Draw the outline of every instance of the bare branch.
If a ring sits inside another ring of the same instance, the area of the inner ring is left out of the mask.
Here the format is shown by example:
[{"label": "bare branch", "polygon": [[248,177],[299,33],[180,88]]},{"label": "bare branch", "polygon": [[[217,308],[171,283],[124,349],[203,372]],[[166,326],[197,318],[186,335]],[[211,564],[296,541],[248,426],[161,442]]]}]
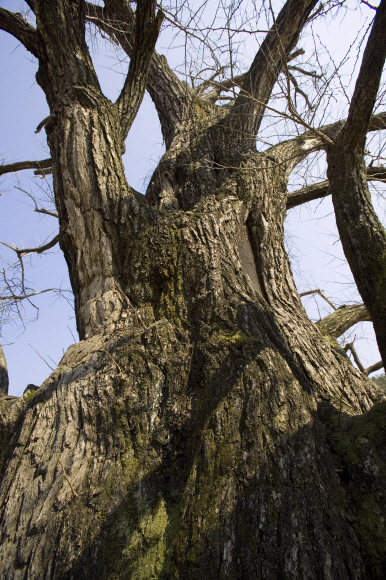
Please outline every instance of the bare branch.
[{"label": "bare branch", "polygon": [[386,57],[386,0],[382,0],[377,10],[364,54],[347,120],[342,129],[334,140],[334,146],[327,149],[328,176],[337,225],[344,252],[359,292],[372,317],[378,346],[383,361],[386,365],[386,265],[385,261],[386,249],[386,232],[373,207],[367,183],[364,159],[364,147],[373,108],[375,104],[380,81]]},{"label": "bare branch", "polygon": [[4,301],[8,300],[19,301],[32,298],[44,293],[49,292],[58,292],[58,290],[53,288],[49,288],[41,291],[35,291],[31,293],[27,294],[18,295],[12,294],[8,296],[0,296],[0,301]]},{"label": "bare branch", "polygon": [[328,316],[317,322],[316,325],[319,329],[322,335],[327,335],[337,339],[340,336],[355,324],[362,321],[371,321],[370,315],[365,305],[361,304],[362,305],[345,305],[341,306]]},{"label": "bare branch", "polygon": [[[310,185],[289,194],[287,198],[287,210],[313,200],[328,196],[330,193],[328,180],[324,180],[324,181]],[[375,181],[386,182],[386,168],[379,166],[381,167],[367,167],[367,181]]]},{"label": "bare branch", "polygon": [[19,258],[25,255],[30,254],[40,254],[55,246],[59,241],[59,233],[49,242],[43,245],[34,248],[30,248],[24,249],[16,248],[10,245],[0,241],[0,245],[1,244],[7,247],[12,250],[17,254]]},{"label": "bare branch", "polygon": [[29,343],[28,344],[45,363],[53,372],[54,370],[39,352]]},{"label": "bare branch", "polygon": [[48,215],[57,218],[59,217],[57,212],[52,212],[43,208],[38,208],[37,203],[33,195],[32,195],[28,192],[25,190],[17,186],[15,186],[15,188],[24,193],[29,197],[31,198],[35,205],[35,209],[33,210],[37,213],[40,213]]},{"label": "bare branch", "polygon": [[[297,137],[277,144],[271,147],[265,151],[266,154],[277,159],[281,162],[287,160],[289,170],[293,169],[299,162],[313,152],[324,149],[328,143],[317,134],[317,132],[330,140],[330,142],[334,140],[346,122],[342,120],[335,123],[319,127],[316,132],[314,129],[306,131]],[[367,132],[371,132],[386,129],[386,111],[371,117]],[[278,111],[276,113],[286,116]]]},{"label": "bare branch", "polygon": [[308,295],[315,294],[315,293],[319,295],[335,310],[337,310],[337,309],[331,301],[324,295],[320,289],[316,289],[307,291],[304,292],[299,294],[300,297],[303,297]]},{"label": "bare branch", "polygon": [[296,2],[287,0],[271,30],[267,35],[260,48],[248,72],[241,91],[233,106],[230,118],[231,125],[242,138],[253,143],[261,124],[265,109],[274,86],[287,57],[298,41],[299,35],[317,1],[318,0],[303,0]]},{"label": "bare branch", "polygon": [[287,198],[287,205],[286,203],[287,210],[313,200],[328,196],[329,194],[329,183],[327,179],[325,181],[313,184],[296,191],[289,194]]},{"label": "bare branch", "polygon": [[[246,72],[235,77],[225,80],[221,82],[217,82],[214,80],[218,75],[222,73],[224,67],[218,71],[210,78],[197,87],[197,94],[202,95],[202,98],[211,102],[214,102],[225,97],[220,97],[221,92],[225,91],[229,91],[236,87],[241,88],[243,83],[246,79],[248,73]],[[309,72],[294,66],[288,66],[289,69],[298,71],[313,77],[320,78],[320,75],[316,75],[314,71]],[[287,63],[299,56],[305,53],[303,49],[299,49],[290,54],[287,59]],[[202,92],[212,85],[213,90],[203,95]]]},{"label": "bare branch", "polygon": [[52,158],[38,161],[24,161],[11,164],[3,165],[0,166],[0,176],[9,173],[27,169],[36,169],[39,171],[43,169],[52,167]]},{"label": "bare branch", "polygon": [[35,131],[35,134],[38,134],[48,122],[51,118],[51,115],[49,115],[40,122]]},{"label": "bare branch", "polygon": [[354,346],[353,342],[346,344],[344,348],[345,351],[350,350],[353,356],[354,360],[358,367],[360,371],[364,374],[366,374],[366,371],[361,362]]},{"label": "bare branch", "polygon": [[345,345],[344,348],[345,351],[350,350],[353,356],[354,360],[357,365],[359,369],[365,376],[369,376],[372,373],[384,367],[382,360],[366,368],[364,368],[360,360],[357,352],[354,346],[354,341]]},{"label": "bare branch", "polygon": [[[189,96],[190,90],[187,84],[181,82],[168,65],[165,57],[153,50],[153,55],[148,78],[147,89],[155,105],[159,118],[164,139],[168,148],[174,136],[175,127],[182,121],[185,109],[186,100]],[[135,29],[135,15],[129,4],[112,0],[106,0],[104,8],[85,2],[86,14],[87,19],[120,44],[125,53],[131,58],[133,53]]]},{"label": "bare branch", "polygon": [[368,376],[372,373],[383,368],[383,361],[381,360],[365,369],[365,374]]},{"label": "bare branch", "polygon": [[363,150],[365,143],[366,135],[375,103],[383,70],[386,57],[386,40],[385,36],[386,24],[386,1],[382,0],[378,8],[367,44],[365,49],[359,74],[356,83],[348,114],[347,120],[342,130],[342,138],[346,148],[357,147]]},{"label": "bare branch", "polygon": [[120,114],[121,124],[122,141],[124,141],[137,113],[143,97],[146,88],[150,64],[164,15],[160,9],[155,16],[156,0],[137,0],[137,8],[135,22],[135,37],[129,69],[122,91],[116,103]]},{"label": "bare branch", "polygon": [[27,50],[33,54],[37,58],[39,58],[40,49],[38,36],[36,30],[29,24],[26,21],[21,14],[11,12],[3,8],[0,8],[0,28],[14,36],[17,40],[23,44]]},{"label": "bare branch", "polygon": [[308,71],[300,67],[292,65],[289,65],[288,68],[289,70],[293,70],[299,72],[304,75],[312,77],[318,79],[322,78],[322,75],[319,75],[315,72],[317,71]]}]

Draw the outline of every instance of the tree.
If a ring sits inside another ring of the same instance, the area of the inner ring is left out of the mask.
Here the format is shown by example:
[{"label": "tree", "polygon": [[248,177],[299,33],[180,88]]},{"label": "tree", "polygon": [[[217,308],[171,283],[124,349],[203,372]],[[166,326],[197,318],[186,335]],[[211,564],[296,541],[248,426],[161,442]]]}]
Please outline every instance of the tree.
[{"label": "tree", "polygon": [[[68,264],[81,343],[72,345],[44,385],[19,399],[1,398],[1,549],[3,573],[10,578],[383,578],[386,570],[385,509],[385,404],[384,393],[351,364],[334,342],[348,323],[372,316],[383,361],[384,232],[371,207],[363,161],[365,134],[385,128],[386,113],[372,115],[385,57],[386,1],[377,9],[347,121],[315,128],[304,122],[291,100],[291,65],[301,31],[318,11],[315,0],[287,0],[273,23],[246,74],[219,82],[217,73],[195,89],[179,78],[154,48],[162,18],[152,0],[138,0],[135,14],[127,0],[106,0],[103,7],[79,0],[32,0],[27,3],[36,16],[36,29],[20,16],[0,8],[0,28],[14,35],[39,61],[37,80],[46,95],[51,114],[45,121],[60,228],[59,242]],[[360,257],[359,275],[351,265],[366,306],[336,313],[318,329],[306,316],[294,283],[284,244],[283,225],[287,206],[310,191],[287,196],[287,183],[293,167],[318,148],[328,150],[329,180],[344,248],[350,265]],[[166,150],[143,197],[128,186],[121,159],[125,139],[147,87],[159,114]],[[120,98],[113,105],[101,92],[85,40],[86,18],[119,43],[131,60]],[[255,145],[274,88],[282,71],[287,82],[287,116],[306,126],[304,133],[258,152]],[[375,236],[382,253],[374,267],[366,236]],[[239,86],[226,106],[222,91]],[[360,212],[346,212],[364,199]]]}]

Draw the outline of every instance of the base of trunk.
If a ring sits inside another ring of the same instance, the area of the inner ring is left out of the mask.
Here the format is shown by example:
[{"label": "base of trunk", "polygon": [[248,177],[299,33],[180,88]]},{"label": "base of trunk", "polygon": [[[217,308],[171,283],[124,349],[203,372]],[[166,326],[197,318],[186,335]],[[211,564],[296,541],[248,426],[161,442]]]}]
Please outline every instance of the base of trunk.
[{"label": "base of trunk", "polygon": [[1,558],[4,577],[22,579],[190,579],[321,579],[384,578],[386,567],[386,464],[386,403],[380,403],[365,415],[351,418],[314,394],[277,349],[239,331],[232,334],[218,329],[205,339],[192,344],[166,320],[160,320],[143,329],[120,332],[110,342],[98,335],[69,348],[56,371],[24,406],[18,401],[19,414],[9,414],[8,431],[15,432],[8,448],[2,484]]}]

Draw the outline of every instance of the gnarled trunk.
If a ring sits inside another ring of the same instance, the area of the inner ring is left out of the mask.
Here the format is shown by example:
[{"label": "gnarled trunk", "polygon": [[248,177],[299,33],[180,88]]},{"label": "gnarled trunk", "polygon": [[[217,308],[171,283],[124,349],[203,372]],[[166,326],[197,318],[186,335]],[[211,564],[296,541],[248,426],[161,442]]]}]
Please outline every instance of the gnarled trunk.
[{"label": "gnarled trunk", "polygon": [[[316,2],[307,0],[287,3],[256,57],[243,90],[232,107],[217,107],[186,88],[173,76],[173,95],[182,96],[163,127],[168,147],[143,198],[128,187],[122,165],[121,101],[114,105],[102,96],[85,49],[77,34],[85,3],[54,0],[55,8],[66,6],[68,20],[55,15],[62,28],[47,27],[46,2],[36,0],[39,40],[48,51],[40,54],[39,82],[46,92],[52,115],[46,129],[52,155],[55,192],[60,222],[60,242],[69,266],[81,342],[70,347],[57,368],[37,392],[26,393],[19,401],[4,399],[0,427],[3,438],[0,525],[2,571],[6,578],[37,580],[141,578],[270,580],[301,578],[313,580],[383,578],[386,566],[384,456],[384,402],[358,422],[356,415],[364,413],[385,396],[328,343],[306,315],[294,285],[283,236],[288,177],[295,163],[320,144],[320,135],[308,134],[259,154],[252,144],[275,80]],[[124,46],[133,24],[129,3],[109,0],[104,8],[87,7]],[[173,75],[158,55],[152,64],[153,88]],[[57,50],[55,35],[62,35],[74,60],[66,61],[66,50]],[[121,28],[113,27],[114,14],[124,21]],[[69,75],[56,74],[62,65]]]},{"label": "gnarled trunk", "polygon": [[[66,133],[57,124],[49,139],[60,134],[60,144],[70,135],[80,152],[77,171],[64,154],[72,148],[68,140],[59,157],[64,170],[56,176],[56,193],[64,191],[62,245],[81,282],[77,288],[78,316],[84,316],[81,272],[107,272],[124,298],[100,326],[91,326],[93,336],[70,348],[53,374],[27,404],[16,424],[2,483],[1,551],[4,573],[9,578],[273,578],[382,578],[383,543],[374,556],[361,546],[358,539],[368,520],[346,501],[347,484],[338,458],[331,450],[318,410],[327,401],[340,411],[339,419],[367,411],[380,395],[376,387],[331,348],[305,314],[295,288],[283,242],[283,224],[286,208],[286,164],[275,164],[273,158],[250,152],[234,170],[218,171],[208,155],[225,145],[217,133],[205,150],[196,118],[192,125],[198,131],[175,141],[158,168],[148,194],[155,207],[142,204],[126,186],[120,169],[105,176],[102,158],[121,168],[99,136],[110,134],[98,115],[98,132],[81,133],[88,148],[79,149],[79,127],[90,127],[93,113],[77,109]],[[122,195],[103,200],[101,184],[109,183],[109,193],[120,187]],[[373,510],[384,510],[383,502],[375,497]],[[130,216],[130,225],[120,226],[124,215]],[[88,240],[94,240],[101,252],[95,252]],[[80,202],[89,212],[78,210]]]}]

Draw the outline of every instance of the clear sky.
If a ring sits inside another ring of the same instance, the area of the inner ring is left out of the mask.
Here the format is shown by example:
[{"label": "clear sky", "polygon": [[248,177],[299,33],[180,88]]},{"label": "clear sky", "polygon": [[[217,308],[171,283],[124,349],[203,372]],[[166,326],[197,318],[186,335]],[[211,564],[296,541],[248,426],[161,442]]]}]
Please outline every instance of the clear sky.
[{"label": "clear sky", "polygon": [[[5,163],[50,157],[45,145],[44,130],[36,136],[34,132],[41,120],[47,116],[48,110],[43,93],[35,82],[36,63],[23,47],[7,33],[0,31],[0,104],[0,157]],[[350,272],[345,262],[337,235],[330,199],[326,199],[321,203],[317,201],[290,212],[286,223],[287,245],[292,260],[299,292],[320,287],[337,306],[356,299]],[[67,348],[77,338],[73,311],[70,303],[49,293],[35,299],[34,304],[39,307],[38,321],[27,323],[24,330],[18,321],[1,329],[0,339],[7,359],[10,379],[10,394],[21,395],[28,383],[39,385],[49,376],[50,370],[37,352],[54,368]],[[34,186],[32,182],[33,171],[24,171],[0,178],[0,240],[22,247],[31,247],[50,239],[57,233],[57,224],[55,218],[34,213],[32,201],[14,186],[30,191]],[[150,99],[147,95],[127,139],[124,160],[129,184],[139,191],[143,191],[163,151],[162,139],[156,114]],[[53,287],[70,288],[64,257],[58,250],[34,259],[27,276],[37,290]],[[117,65],[112,52],[105,54],[104,42],[93,57],[104,93],[111,99],[115,99],[123,82],[122,66]],[[350,33],[357,28],[358,12],[349,14],[344,26],[339,20],[321,28],[326,43],[334,53],[345,52],[350,42]],[[364,323],[355,332],[357,339],[356,346],[365,367],[380,359],[370,323]],[[318,320],[318,307],[324,316],[332,310],[322,301],[311,298],[304,303],[310,316]],[[17,12],[24,3],[17,0],[0,0],[0,6]],[[30,318],[35,315],[35,309],[28,307],[25,314]],[[11,256],[4,247],[0,247],[0,254],[7,258]],[[309,41],[306,37],[299,45],[306,48]]]}]

